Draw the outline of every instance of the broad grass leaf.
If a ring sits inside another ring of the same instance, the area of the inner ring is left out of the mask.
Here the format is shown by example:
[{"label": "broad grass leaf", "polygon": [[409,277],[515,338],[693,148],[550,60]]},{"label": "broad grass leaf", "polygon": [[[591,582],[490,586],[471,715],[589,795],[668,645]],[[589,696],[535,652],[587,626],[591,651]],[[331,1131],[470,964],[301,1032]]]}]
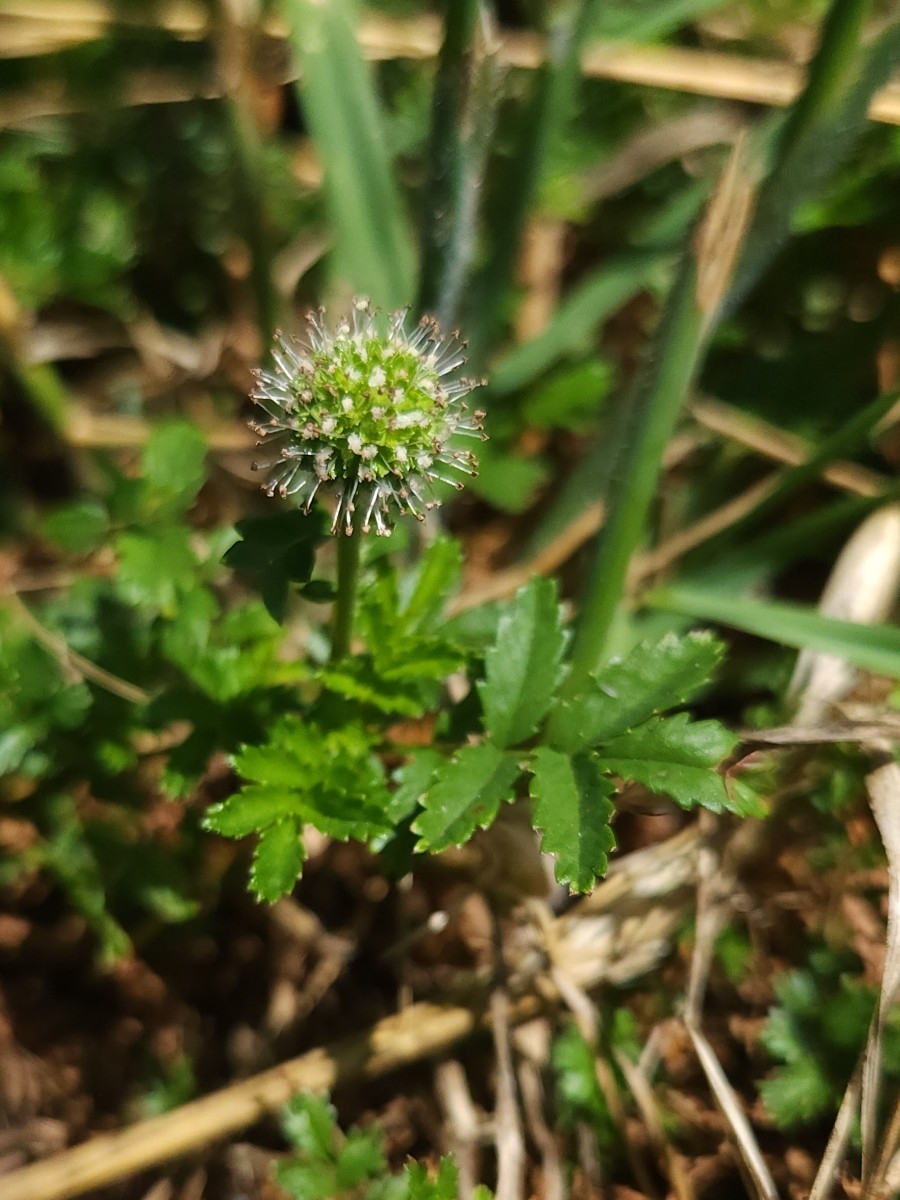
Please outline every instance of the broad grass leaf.
[{"label": "broad grass leaf", "polygon": [[339,272],[354,290],[369,297],[377,307],[389,310],[404,306],[414,294],[412,245],[409,236],[410,225],[405,216],[389,158],[380,109],[369,65],[364,61],[354,33],[356,6],[348,0],[331,0],[327,5],[311,0],[294,0],[280,5],[290,30],[290,41],[301,68],[300,102],[324,169],[325,195],[334,231]]},{"label": "broad grass leaf", "polygon": [[234,838],[245,837],[294,814],[296,810],[296,802],[291,792],[284,787],[259,785],[245,788],[219,803],[213,805],[208,809],[203,822],[206,828],[223,836]]},{"label": "broad grass leaf", "polygon": [[593,887],[596,877],[606,871],[609,852],[616,843],[609,823],[613,813],[611,797],[615,790],[613,783],[603,775],[595,761],[583,755],[572,758],[548,747],[540,747],[535,751],[532,761],[531,795],[534,802],[534,823],[542,833],[542,849],[556,856],[555,875],[558,882],[567,884],[584,893]]},{"label": "broad grass leaf", "polygon": [[496,642],[486,655],[484,680],[478,687],[484,711],[485,727],[497,745],[504,747],[519,744],[533,734],[549,709],[563,672],[562,659],[566,638],[554,580],[536,579],[519,589],[512,604],[500,617]]},{"label": "broad grass leaf", "polygon": [[799,649],[810,649],[842,658],[864,669],[900,679],[900,627],[883,625],[865,625],[823,617],[813,610],[790,604],[745,599],[709,589],[674,586],[656,590],[644,597],[644,602],[654,607],[676,612],[744,631],[769,640]]}]

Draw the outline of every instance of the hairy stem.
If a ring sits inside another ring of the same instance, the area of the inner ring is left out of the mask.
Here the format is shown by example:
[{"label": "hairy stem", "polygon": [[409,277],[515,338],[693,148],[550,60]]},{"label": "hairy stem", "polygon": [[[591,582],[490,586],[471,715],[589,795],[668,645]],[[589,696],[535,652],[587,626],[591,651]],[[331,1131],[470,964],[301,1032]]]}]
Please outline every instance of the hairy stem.
[{"label": "hairy stem", "polygon": [[358,522],[350,534],[339,534],[337,542],[338,565],[337,582],[337,596],[334,609],[331,660],[336,661],[346,656],[349,651],[352,632],[355,601],[359,575],[362,529]]}]

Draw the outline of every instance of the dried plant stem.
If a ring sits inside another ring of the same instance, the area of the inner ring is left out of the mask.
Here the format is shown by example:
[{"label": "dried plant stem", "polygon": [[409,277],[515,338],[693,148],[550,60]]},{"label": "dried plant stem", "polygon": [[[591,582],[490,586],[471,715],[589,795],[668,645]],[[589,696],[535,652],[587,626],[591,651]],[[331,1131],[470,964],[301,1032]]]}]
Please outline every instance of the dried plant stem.
[{"label": "dried plant stem", "polygon": [[[356,1079],[378,1077],[401,1065],[438,1053],[472,1033],[481,1023],[477,1009],[420,1004],[378,1023],[374,1028],[326,1048],[320,1048],[170,1112],[117,1133],[100,1136],[83,1145],[7,1175],[2,1181],[3,1200],[67,1200],[184,1154],[250,1126],[300,1091],[325,1092]],[[537,1007],[534,1001],[517,1002],[508,1019],[517,1023],[534,1015]]]},{"label": "dried plant stem", "polygon": [[497,1152],[497,1177],[496,1200],[522,1200],[524,1194],[525,1146],[512,1061],[512,1050],[510,1037],[512,1009],[509,996],[501,984],[493,990],[490,997],[490,1008],[495,1051],[496,1081],[495,1131]]},{"label": "dried plant stem", "polygon": [[[593,43],[582,56],[581,68],[585,76],[775,107],[785,107],[795,101],[803,83],[803,68],[794,63],[678,47],[629,47]],[[107,35],[109,23],[123,23],[123,10],[101,3],[30,2],[6,0],[2,20],[5,45],[23,47],[18,53],[53,53],[63,44],[73,45]],[[360,21],[359,38],[365,55],[376,60],[434,58],[441,45],[441,23],[430,15],[401,20],[369,13]],[[221,94],[221,86],[211,77],[201,80],[166,72],[134,72],[124,103],[160,103]],[[84,102],[52,85],[11,95],[0,108],[0,123],[78,110]],[[146,9],[153,19],[141,19],[141,9],[128,14],[128,24],[152,24],[186,39],[201,39],[208,29],[208,13],[199,4],[169,3]],[[532,33],[504,31],[497,50],[498,63],[535,71],[546,59],[544,39]],[[890,83],[874,95],[868,115],[874,120],[900,125],[900,84]],[[287,36],[283,23],[276,17],[264,22],[264,33],[280,40]],[[282,64],[278,80],[286,82],[293,72]]]},{"label": "dried plant stem", "polygon": [[7,593],[4,599],[19,620],[26,626],[33,637],[57,660],[64,675],[73,676],[77,679],[90,681],[106,691],[134,704],[149,703],[150,695],[139,687],[105,670],[70,648],[63,638],[44,627],[15,593]]}]

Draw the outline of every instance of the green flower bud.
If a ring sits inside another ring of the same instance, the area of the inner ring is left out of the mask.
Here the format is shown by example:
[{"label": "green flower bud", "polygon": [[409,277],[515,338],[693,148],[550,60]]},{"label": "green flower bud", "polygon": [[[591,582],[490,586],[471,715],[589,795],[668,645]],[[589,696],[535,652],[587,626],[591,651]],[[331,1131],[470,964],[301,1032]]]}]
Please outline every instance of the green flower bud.
[{"label": "green flower bud", "polygon": [[295,496],[307,511],[321,488],[331,491],[336,499],[332,532],[350,534],[358,513],[364,530],[389,535],[394,513],[408,513],[422,521],[425,511],[437,505],[431,487],[438,479],[462,489],[462,476],[476,476],[477,460],[472,450],[459,448],[455,440],[462,435],[484,439],[482,411],[470,412],[463,398],[482,382],[457,375],[465,360],[463,346],[454,335],[443,337],[434,318],[424,317],[413,330],[407,330],[407,312],[393,313],[386,335],[378,331],[375,312],[366,300],[355,300],[351,318],[339,322],[332,334],[325,329],[323,311],[308,313],[306,343],[276,335],[273,372],[259,370],[252,398],[266,416],[252,425],[262,444],[275,452],[271,459],[253,466],[269,473],[263,488],[269,495]]}]

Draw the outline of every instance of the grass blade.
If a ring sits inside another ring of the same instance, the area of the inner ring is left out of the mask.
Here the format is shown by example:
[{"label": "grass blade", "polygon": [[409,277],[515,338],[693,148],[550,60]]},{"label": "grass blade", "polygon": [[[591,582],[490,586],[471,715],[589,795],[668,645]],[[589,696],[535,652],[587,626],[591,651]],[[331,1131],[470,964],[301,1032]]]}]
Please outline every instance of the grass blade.
[{"label": "grass blade", "polygon": [[632,396],[618,406],[616,425],[610,432],[608,462],[602,488],[608,510],[575,636],[572,671],[563,688],[567,694],[576,694],[604,657],[608,635],[624,590],[628,565],[643,536],[647,516],[661,468],[662,457],[703,355],[707,336],[728,284],[750,210],[755,176],[746,156],[746,139],[739,139],[696,235],[693,250],[684,257],[657,334],[655,352],[649,356]]},{"label": "grass blade", "polygon": [[488,241],[492,249],[489,262],[478,283],[476,306],[470,317],[472,336],[472,360],[477,362],[492,344],[502,315],[503,303],[510,287],[525,224],[532,207],[550,149],[563,132],[581,79],[581,51],[595,23],[599,0],[565,0],[554,7],[547,59],[538,76],[528,119],[524,122],[522,139],[505,179],[502,205],[494,215]]},{"label": "grass blade", "polygon": [[823,617],[814,610],[791,604],[743,599],[709,590],[679,586],[654,589],[643,598],[646,605],[743,631],[765,639],[798,649],[809,649],[843,658],[861,668],[892,677],[900,677],[900,628],[886,625],[865,625]]},{"label": "grass blade", "polygon": [[378,308],[397,309],[410,302],[413,295],[413,256],[387,150],[371,74],[360,53],[354,30],[354,7],[349,0],[332,0],[325,4],[309,0],[284,0],[283,9],[290,31],[291,43],[301,68],[300,101],[324,168],[326,198],[336,237],[336,262],[338,273],[358,293],[369,297]]},{"label": "grass blade", "polygon": [[418,309],[434,313],[444,328],[454,323],[476,245],[476,223],[478,204],[490,140],[494,127],[501,68],[485,44],[485,14],[481,0],[445,0],[445,29],[434,88],[421,239],[421,261]]},{"label": "grass blade", "polygon": [[614,259],[575,287],[562,302],[547,328],[534,338],[509,350],[492,369],[489,382],[489,396],[493,400],[520,390],[568,354],[578,352],[591,342],[599,326],[643,289],[661,285],[669,272],[674,255],[647,251],[626,254]]},{"label": "grass blade", "polygon": [[[887,82],[900,54],[900,24],[893,24],[866,48],[861,42],[864,17],[872,6],[869,0],[835,0],[823,25],[819,48],[811,65],[805,89],[783,122],[777,118],[768,128],[773,164],[760,195],[753,223],[725,311],[731,313],[760,278],[790,234],[791,221],[799,206],[822,191],[868,124],[868,110],[874,94]],[[773,138],[772,128],[781,130]]]}]

